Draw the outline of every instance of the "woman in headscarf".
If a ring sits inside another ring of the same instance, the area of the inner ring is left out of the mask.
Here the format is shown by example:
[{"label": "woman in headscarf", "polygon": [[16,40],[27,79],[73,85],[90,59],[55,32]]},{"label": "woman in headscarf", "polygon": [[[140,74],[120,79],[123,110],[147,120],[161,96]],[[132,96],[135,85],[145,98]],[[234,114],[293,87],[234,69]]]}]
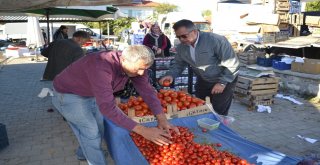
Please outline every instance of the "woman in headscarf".
[{"label": "woman in headscarf", "polygon": [[160,28],[158,24],[156,22],[155,24],[151,26],[150,33],[149,33],[145,36],[143,41],[143,45],[147,46],[153,50],[156,56],[160,56],[164,57],[164,50],[166,49],[167,45],[167,37],[162,33]]}]

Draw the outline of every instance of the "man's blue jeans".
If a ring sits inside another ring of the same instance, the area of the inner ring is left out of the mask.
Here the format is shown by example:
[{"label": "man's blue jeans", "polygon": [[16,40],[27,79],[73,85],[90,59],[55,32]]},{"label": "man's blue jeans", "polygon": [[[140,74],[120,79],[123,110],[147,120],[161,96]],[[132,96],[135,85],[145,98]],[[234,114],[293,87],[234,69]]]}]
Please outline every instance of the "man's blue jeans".
[{"label": "man's blue jeans", "polygon": [[67,121],[77,138],[80,146],[77,152],[78,157],[81,157],[82,153],[85,157],[89,165],[106,165],[106,160],[103,151],[101,147],[101,142],[104,130],[103,123],[103,117],[100,112],[94,97],[84,97],[72,94],[60,93],[54,90],[54,95],[52,98],[52,103]]}]

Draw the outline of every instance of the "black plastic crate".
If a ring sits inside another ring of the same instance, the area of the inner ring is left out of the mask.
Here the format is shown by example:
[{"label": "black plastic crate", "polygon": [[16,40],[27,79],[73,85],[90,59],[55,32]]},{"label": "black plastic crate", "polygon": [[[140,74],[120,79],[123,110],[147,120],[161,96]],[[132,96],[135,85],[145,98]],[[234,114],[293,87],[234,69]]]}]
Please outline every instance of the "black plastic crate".
[{"label": "black plastic crate", "polygon": [[9,144],[8,138],[7,134],[6,127],[4,124],[0,123],[0,150],[8,146]]}]

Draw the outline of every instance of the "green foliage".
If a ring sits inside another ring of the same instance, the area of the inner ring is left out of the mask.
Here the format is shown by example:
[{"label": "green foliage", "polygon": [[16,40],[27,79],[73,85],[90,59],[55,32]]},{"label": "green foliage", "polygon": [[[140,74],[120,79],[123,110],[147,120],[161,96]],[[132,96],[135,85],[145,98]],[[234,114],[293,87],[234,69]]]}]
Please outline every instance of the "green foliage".
[{"label": "green foliage", "polygon": [[118,19],[110,21],[110,29],[112,29],[114,33],[115,34],[113,35],[120,36],[121,32],[126,29],[130,29],[132,21],[133,22],[137,20],[134,18],[118,18]]},{"label": "green foliage", "polygon": [[204,10],[203,9],[202,14],[203,17],[207,16],[211,16],[211,10]]},{"label": "green foliage", "polygon": [[307,2],[306,7],[306,11],[320,11],[320,0],[318,0],[311,2]]},{"label": "green foliage", "polygon": [[90,28],[99,28],[99,23],[97,22],[84,22],[81,24],[83,24],[89,27]]},{"label": "green foliage", "polygon": [[[102,35],[103,33],[104,35],[108,34],[108,25],[106,24],[110,23],[109,24],[110,35],[113,35],[120,36],[121,32],[126,29],[129,29],[131,25],[131,22],[133,22],[137,20],[134,18],[119,18],[115,20],[109,20],[106,22],[101,22]],[[99,22],[85,22],[81,23],[89,27],[90,28],[99,28]]]},{"label": "green foliage", "polygon": [[157,14],[166,14],[170,12],[177,11],[177,7],[178,6],[167,3],[161,3],[159,6],[155,7],[155,10]]}]

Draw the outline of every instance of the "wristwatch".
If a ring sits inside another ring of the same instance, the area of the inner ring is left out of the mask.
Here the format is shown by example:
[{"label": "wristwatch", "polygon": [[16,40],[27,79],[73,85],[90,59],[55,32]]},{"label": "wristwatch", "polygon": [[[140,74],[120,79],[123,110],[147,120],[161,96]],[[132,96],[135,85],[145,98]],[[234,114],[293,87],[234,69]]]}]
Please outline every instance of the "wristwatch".
[{"label": "wristwatch", "polygon": [[222,82],[218,83],[222,86],[226,86],[226,84],[224,83],[220,83]]}]

